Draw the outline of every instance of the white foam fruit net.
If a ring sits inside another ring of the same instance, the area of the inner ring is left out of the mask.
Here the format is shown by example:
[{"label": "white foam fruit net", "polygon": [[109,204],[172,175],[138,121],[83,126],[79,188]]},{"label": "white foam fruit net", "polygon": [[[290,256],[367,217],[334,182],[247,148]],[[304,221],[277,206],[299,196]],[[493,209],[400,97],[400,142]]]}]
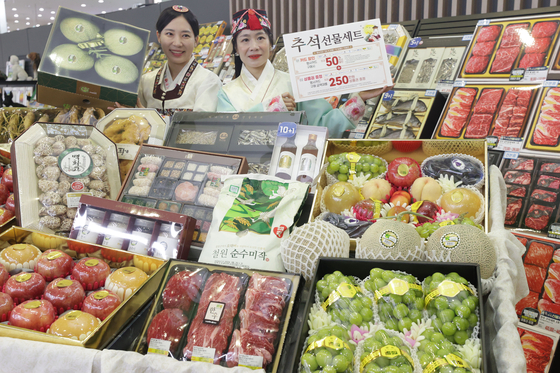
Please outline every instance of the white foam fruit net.
[{"label": "white foam fruit net", "polygon": [[373,250],[360,243],[361,239],[357,239],[356,251],[355,252],[355,257],[359,259],[388,260],[413,261],[425,261],[424,241],[422,241],[420,247],[411,245],[408,250],[397,252],[392,252],[389,250]]},{"label": "white foam fruit net", "polygon": [[306,281],[311,281],[314,275],[319,257],[329,257],[348,258],[350,250],[350,240],[347,233],[327,222],[317,220],[295,229],[287,240],[283,240],[281,244],[281,255],[285,268],[288,272],[297,273],[302,275]]}]

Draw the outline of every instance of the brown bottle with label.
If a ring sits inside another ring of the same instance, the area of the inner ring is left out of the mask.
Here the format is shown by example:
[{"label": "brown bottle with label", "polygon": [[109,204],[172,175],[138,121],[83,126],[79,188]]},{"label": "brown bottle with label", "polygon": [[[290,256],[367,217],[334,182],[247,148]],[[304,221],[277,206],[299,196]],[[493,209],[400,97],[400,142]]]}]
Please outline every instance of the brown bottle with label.
[{"label": "brown bottle with label", "polygon": [[302,149],[302,153],[300,159],[299,167],[296,180],[301,182],[310,183],[312,182],[317,160],[318,150],[316,146],[317,134],[310,134],[308,137],[308,142]]},{"label": "brown bottle with label", "polygon": [[295,143],[295,134],[291,137],[287,138],[286,142],[282,146],[280,150],[279,159],[277,168],[275,176],[286,180],[290,180],[291,178],[297,152],[297,146]]}]

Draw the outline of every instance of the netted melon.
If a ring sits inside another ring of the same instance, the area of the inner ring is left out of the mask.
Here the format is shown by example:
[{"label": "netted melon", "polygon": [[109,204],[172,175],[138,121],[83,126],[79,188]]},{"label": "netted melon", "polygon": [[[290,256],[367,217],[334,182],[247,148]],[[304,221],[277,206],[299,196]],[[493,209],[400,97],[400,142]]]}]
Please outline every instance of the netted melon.
[{"label": "netted melon", "polygon": [[281,255],[285,269],[289,272],[302,274],[306,281],[312,280],[317,267],[319,257],[328,257],[349,258],[350,238],[346,232],[325,221],[317,220],[297,228],[293,231],[287,240],[283,240],[281,244]]},{"label": "netted melon", "polygon": [[470,225],[462,224],[456,224],[439,228],[431,235],[427,242],[426,254],[429,261],[436,261],[466,263],[476,263],[480,265],[481,278],[486,279],[491,277],[494,271],[496,265],[497,259],[496,251],[491,241],[481,229]]},{"label": "netted melon", "polygon": [[376,222],[367,230],[359,241],[356,250],[356,258],[371,259],[396,260],[423,260],[423,240],[412,225],[397,221],[381,219]]}]

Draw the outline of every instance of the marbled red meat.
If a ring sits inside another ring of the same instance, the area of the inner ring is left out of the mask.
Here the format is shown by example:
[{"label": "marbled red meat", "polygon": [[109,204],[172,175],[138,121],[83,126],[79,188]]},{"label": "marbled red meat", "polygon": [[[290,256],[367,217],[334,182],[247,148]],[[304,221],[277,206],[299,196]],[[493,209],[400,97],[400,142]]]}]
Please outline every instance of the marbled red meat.
[{"label": "marbled red meat", "polygon": [[518,47],[522,45],[522,40],[520,36],[523,31],[528,29],[530,23],[524,23],[520,24],[514,24],[508,25],[504,31],[500,45],[500,48],[507,47]]},{"label": "marbled red meat", "polygon": [[[447,114],[442,124],[440,132],[442,136],[453,137],[459,137],[462,130],[465,124],[477,91],[471,88],[461,88],[456,91],[451,100]],[[464,109],[466,113],[460,111]]]},{"label": "marbled red meat", "polygon": [[509,73],[512,69],[512,67],[520,51],[520,47],[510,47],[504,48],[500,47],[497,51],[490,71],[492,73]]},{"label": "marbled red meat", "polygon": [[172,276],[167,283],[162,295],[164,308],[177,308],[181,309],[185,312],[189,311],[192,303],[196,300],[199,290],[202,285],[203,278],[200,273],[187,270],[184,270]]},{"label": "marbled red meat", "polygon": [[554,341],[550,337],[540,334],[525,330],[520,339],[527,364],[527,373],[544,373],[551,359],[552,350]]},{"label": "marbled red meat", "polygon": [[534,40],[533,44],[525,46],[525,53],[528,54],[542,53],[546,53],[551,43],[551,38],[547,37],[543,38],[534,38]]},{"label": "marbled red meat", "polygon": [[531,182],[531,174],[527,172],[517,171],[508,171],[504,176],[504,180],[508,183],[516,184],[521,185],[529,185]]},{"label": "marbled red meat", "polygon": [[534,169],[534,160],[532,159],[518,158],[519,159],[511,160],[510,163],[510,169],[518,170],[531,171]]},{"label": "marbled red meat", "polygon": [[556,189],[560,188],[560,178],[552,176],[545,175],[541,175],[537,181],[537,185],[541,187],[545,187],[549,188]]},{"label": "marbled red meat", "polygon": [[536,54],[525,54],[522,58],[519,64],[519,68],[539,67],[543,66],[545,61],[546,55],[545,53],[540,53]]},{"label": "marbled red meat", "polygon": [[481,114],[493,114],[497,111],[497,106],[500,100],[504,90],[502,89],[483,89],[474,107],[474,113]]},{"label": "marbled red meat", "polygon": [[531,35],[533,38],[537,38],[550,37],[554,35],[558,27],[558,22],[554,21],[548,21],[544,22],[539,22],[535,23],[531,31]]},{"label": "marbled red meat", "polygon": [[550,88],[547,92],[542,104],[540,115],[535,128],[531,142],[537,145],[556,146],[558,145],[558,139],[560,136],[560,88]]},{"label": "marbled red meat", "polygon": [[[240,277],[221,272],[212,274],[207,281],[199,303],[197,314],[192,322],[187,338],[188,342],[183,351],[184,356],[190,360],[195,346],[215,349],[215,354],[214,363],[218,365],[228,345],[227,344],[233,328],[233,319],[237,312],[242,285]],[[205,315],[210,302],[220,302],[225,304],[220,321],[217,325],[204,323]]]},{"label": "marbled red meat", "polygon": [[525,197],[527,192],[526,188],[521,186],[511,185],[508,184],[507,187],[507,195],[510,196],[521,197]]},{"label": "marbled red meat", "polygon": [[525,226],[532,229],[538,230],[542,230],[546,228],[549,223],[553,211],[553,207],[545,206],[536,204],[532,204],[525,218]]},{"label": "marbled red meat", "polygon": [[536,189],[531,193],[531,197],[544,202],[549,202],[553,203],[556,202],[557,197],[557,193],[555,192],[540,189]]},{"label": "marbled red meat", "polygon": [[489,114],[473,114],[470,119],[466,129],[465,138],[485,138],[488,134],[492,121],[493,115]]},{"label": "marbled red meat", "polygon": [[539,297],[539,293],[531,291],[530,290],[529,295],[519,301],[516,305],[516,312],[519,317],[522,313],[523,309],[528,308],[530,308],[537,309]]},{"label": "marbled red meat", "polygon": [[560,163],[545,163],[541,165],[540,171],[543,172],[556,173],[560,173]]},{"label": "marbled red meat", "polygon": [[495,25],[491,25],[493,26],[485,26],[481,28],[476,39],[477,42],[493,41],[497,39],[501,31],[501,26]]},{"label": "marbled red meat", "polygon": [[538,293],[540,293],[544,284],[546,276],[546,270],[543,268],[537,266],[524,264],[525,271],[528,284],[531,291]]},{"label": "marbled red meat", "polygon": [[516,236],[516,238],[524,245],[522,246],[526,246],[526,245],[528,241],[528,239],[523,237]]},{"label": "marbled red meat", "polygon": [[532,93],[532,90],[522,90],[511,88],[508,91],[499,110],[499,114],[495,121],[494,127],[491,134],[495,136],[508,136],[517,137],[520,133],[527,114],[527,108],[529,105]]},{"label": "marbled red meat", "polygon": [[547,269],[552,258],[554,249],[552,246],[535,241],[530,244],[524,262],[527,264],[532,264]]},{"label": "marbled red meat", "polygon": [[505,220],[505,224],[507,225],[511,225],[515,224],[518,215],[522,207],[522,200],[517,198],[507,198],[507,203]]},{"label": "marbled red meat", "polygon": [[473,56],[472,55],[469,59],[465,68],[465,73],[473,74],[478,73],[482,73],[486,68],[489,62],[489,57]]},{"label": "marbled red meat", "polygon": [[541,298],[538,303],[538,308],[539,312],[543,313],[545,311],[555,314],[560,315],[560,304],[557,304],[553,302],[549,299],[545,299],[544,296],[542,300]]},{"label": "marbled red meat", "polygon": [[263,357],[263,366],[266,367],[272,360],[274,352],[274,346],[265,338],[254,334],[247,330],[242,330],[236,329],[233,334],[228,353],[226,358],[228,367],[236,367],[239,363],[239,356],[240,354]]},{"label": "marbled red meat", "polygon": [[482,57],[491,55],[494,47],[496,43],[495,41],[491,41],[489,42],[477,42],[474,47],[472,52],[473,56],[482,56]]},{"label": "marbled red meat", "polygon": [[152,338],[169,341],[171,342],[170,349],[171,354],[175,356],[177,347],[178,347],[180,340],[188,324],[188,318],[183,313],[181,309],[174,308],[170,309],[164,309],[155,316],[151,322],[147,334],[147,343],[149,345]]}]

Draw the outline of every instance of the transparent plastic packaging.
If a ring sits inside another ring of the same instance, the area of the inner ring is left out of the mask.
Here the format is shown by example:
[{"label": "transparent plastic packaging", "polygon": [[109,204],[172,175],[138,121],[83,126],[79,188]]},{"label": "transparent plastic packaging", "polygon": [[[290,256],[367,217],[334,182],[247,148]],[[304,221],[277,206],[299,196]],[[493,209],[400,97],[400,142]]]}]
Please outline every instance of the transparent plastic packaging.
[{"label": "transparent plastic packaging", "polygon": [[304,345],[305,347],[301,357],[299,371],[305,373],[313,373],[317,371],[327,372],[328,371],[344,373],[352,373],[353,369],[354,351],[356,347],[349,339],[348,332],[344,327],[337,325],[332,325],[323,327],[313,334],[308,337]]},{"label": "transparent plastic packaging", "polygon": [[404,340],[400,334],[389,330],[380,329],[373,333],[369,333],[364,340],[360,342],[356,351],[356,356],[354,368],[354,373],[387,372],[385,373],[394,372],[405,373],[420,372],[418,358],[414,349]]}]

